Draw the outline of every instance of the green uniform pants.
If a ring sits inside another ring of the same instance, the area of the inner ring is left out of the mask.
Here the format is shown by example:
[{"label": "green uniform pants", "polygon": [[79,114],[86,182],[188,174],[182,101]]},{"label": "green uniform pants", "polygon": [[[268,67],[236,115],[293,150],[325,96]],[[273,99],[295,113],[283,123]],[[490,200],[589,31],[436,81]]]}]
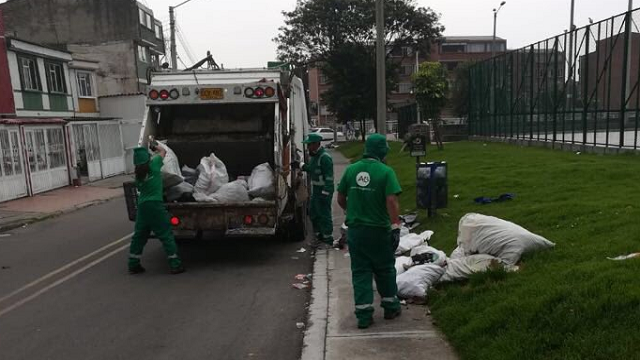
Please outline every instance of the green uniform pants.
[{"label": "green uniform pants", "polygon": [[333,233],[332,210],[332,195],[322,195],[320,190],[316,192],[311,196],[310,203],[310,210],[309,215],[316,238],[319,240],[329,244],[333,244]]},{"label": "green uniform pants", "polygon": [[152,231],[161,242],[169,261],[170,268],[176,268],[181,265],[181,261],[177,254],[177,248],[173,234],[168,213],[162,202],[156,201],[150,201],[139,204],[136,217],[135,228],[130,247],[128,265],[131,269],[140,265],[140,260],[143,250]]},{"label": "green uniform pants", "polygon": [[355,313],[359,322],[366,322],[371,320],[374,311],[372,282],[375,277],[377,289],[381,297],[381,305],[386,314],[398,311],[400,304],[397,296],[397,289],[394,251],[389,232],[380,228],[361,226],[349,226],[348,231],[348,242],[351,261],[351,266],[355,305]]}]

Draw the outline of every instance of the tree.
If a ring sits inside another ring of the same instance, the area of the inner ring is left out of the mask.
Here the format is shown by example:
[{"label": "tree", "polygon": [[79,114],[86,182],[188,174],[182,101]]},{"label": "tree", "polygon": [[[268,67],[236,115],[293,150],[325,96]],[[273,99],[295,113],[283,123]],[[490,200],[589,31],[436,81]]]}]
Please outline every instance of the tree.
[{"label": "tree", "polygon": [[[295,9],[290,12],[283,12],[285,19],[285,25],[280,27],[278,36],[274,40],[278,45],[277,50],[279,59],[297,65],[308,65],[321,67],[334,88],[332,93],[324,96],[329,108],[335,111],[339,119],[343,121],[353,119],[354,112],[361,118],[375,115],[375,0],[299,0]],[[429,53],[431,43],[440,36],[444,29],[439,23],[439,16],[429,8],[417,7],[415,0],[385,0],[385,38],[387,53],[388,82],[387,91],[395,87],[399,67],[388,59],[393,54],[410,55],[402,52],[402,48],[407,47],[423,53]]]},{"label": "tree", "polygon": [[466,61],[459,64],[454,71],[454,80],[451,87],[451,93],[450,98],[451,104],[456,115],[460,117],[467,117],[469,110],[469,74],[470,68],[476,63],[472,61]]},{"label": "tree", "polygon": [[433,130],[434,136],[439,149],[442,150],[443,146],[440,131],[440,114],[447,102],[448,87],[447,72],[440,62],[425,62],[420,64],[418,72],[413,75],[414,86],[416,94],[416,100],[420,107],[423,115],[427,120]]}]

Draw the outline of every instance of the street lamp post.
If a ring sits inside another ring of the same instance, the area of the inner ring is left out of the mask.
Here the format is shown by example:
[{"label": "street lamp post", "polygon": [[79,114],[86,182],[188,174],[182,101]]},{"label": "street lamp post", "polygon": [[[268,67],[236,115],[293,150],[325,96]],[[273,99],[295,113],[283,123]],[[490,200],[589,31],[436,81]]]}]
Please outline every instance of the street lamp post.
[{"label": "street lamp post", "polygon": [[177,71],[177,52],[176,48],[175,29],[175,17],[174,10],[183,5],[193,0],[187,0],[175,6],[169,6],[170,28],[170,47],[171,55],[172,69]]},{"label": "street lamp post", "polygon": [[498,13],[502,7],[506,4],[506,1],[502,1],[498,8],[493,9],[494,16],[493,29],[493,34],[491,46],[491,53],[492,69],[491,73],[493,81],[491,88],[490,95],[490,109],[493,109],[495,115],[496,107],[497,109],[496,103],[495,88],[496,84],[495,53],[496,46],[495,42],[496,38],[497,18]]},{"label": "street lamp post", "polygon": [[493,28],[492,47],[492,52],[491,58],[495,57],[495,43],[496,37],[497,17],[498,13],[502,7],[506,4],[506,1],[502,1],[497,9],[495,8],[493,9],[494,17]]}]

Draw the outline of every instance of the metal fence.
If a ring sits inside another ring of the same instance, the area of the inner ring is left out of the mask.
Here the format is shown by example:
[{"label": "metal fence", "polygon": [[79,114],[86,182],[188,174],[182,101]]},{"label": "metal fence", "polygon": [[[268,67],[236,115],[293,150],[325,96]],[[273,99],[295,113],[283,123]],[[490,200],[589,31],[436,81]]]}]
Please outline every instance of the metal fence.
[{"label": "metal fence", "polygon": [[640,8],[586,26],[489,59],[472,66],[469,73],[469,134],[473,136],[528,140],[610,147],[637,149],[640,142],[638,134],[640,119],[640,93],[639,89],[640,71]]}]

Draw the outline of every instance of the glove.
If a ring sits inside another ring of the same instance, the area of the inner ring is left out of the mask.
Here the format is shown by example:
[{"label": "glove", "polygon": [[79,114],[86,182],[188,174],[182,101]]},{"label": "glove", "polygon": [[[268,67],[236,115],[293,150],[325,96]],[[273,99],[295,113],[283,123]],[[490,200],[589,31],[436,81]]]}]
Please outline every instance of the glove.
[{"label": "glove", "polygon": [[154,152],[157,150],[158,143],[155,141],[151,141],[149,145],[149,149]]},{"label": "glove", "polygon": [[391,234],[392,248],[394,252],[395,252],[399,245],[400,239],[400,230],[398,227],[397,229],[393,229],[391,230]]}]

